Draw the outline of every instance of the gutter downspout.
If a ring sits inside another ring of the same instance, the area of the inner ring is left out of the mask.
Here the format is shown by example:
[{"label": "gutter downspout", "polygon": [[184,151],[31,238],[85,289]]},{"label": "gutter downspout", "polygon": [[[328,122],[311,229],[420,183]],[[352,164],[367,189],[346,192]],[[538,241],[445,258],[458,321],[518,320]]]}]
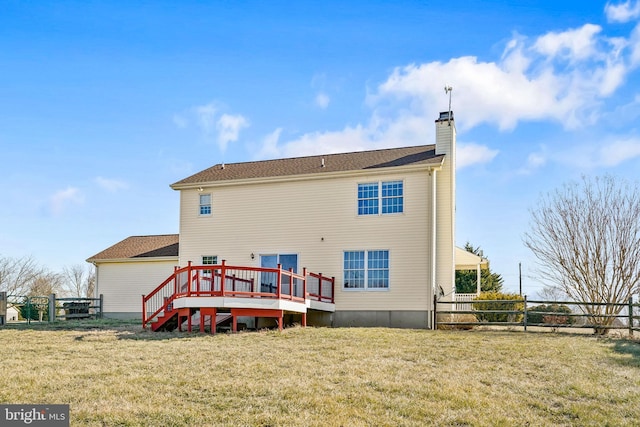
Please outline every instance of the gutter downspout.
[{"label": "gutter downspout", "polygon": [[[434,167],[432,170],[432,185],[431,192],[432,197],[431,232],[431,286],[432,292],[431,297],[427,300],[434,301],[435,304],[437,292],[436,287],[436,231],[437,223],[436,218],[437,214],[436,179],[437,171]],[[436,325],[435,323],[436,319],[434,314],[433,319],[432,329],[436,330]],[[435,313],[437,307],[433,306],[431,310]]]}]

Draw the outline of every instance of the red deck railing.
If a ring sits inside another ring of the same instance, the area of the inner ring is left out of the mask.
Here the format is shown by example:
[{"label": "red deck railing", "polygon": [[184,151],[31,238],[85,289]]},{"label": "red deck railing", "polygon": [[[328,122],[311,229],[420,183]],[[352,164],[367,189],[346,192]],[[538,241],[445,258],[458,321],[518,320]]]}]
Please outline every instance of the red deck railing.
[{"label": "red deck railing", "polygon": [[173,274],[153,291],[147,295],[142,297],[142,305],[143,327],[157,316],[166,311],[171,311],[174,299],[182,297],[209,297],[216,296],[283,299],[300,302],[304,302],[308,299],[321,302],[334,303],[334,278],[308,272],[304,268],[302,275],[297,274],[290,270],[283,270],[279,264],[277,268],[266,268],[239,266],[228,266],[224,260],[218,265],[205,265],[193,266],[190,261],[187,267],[180,268],[176,267]]}]

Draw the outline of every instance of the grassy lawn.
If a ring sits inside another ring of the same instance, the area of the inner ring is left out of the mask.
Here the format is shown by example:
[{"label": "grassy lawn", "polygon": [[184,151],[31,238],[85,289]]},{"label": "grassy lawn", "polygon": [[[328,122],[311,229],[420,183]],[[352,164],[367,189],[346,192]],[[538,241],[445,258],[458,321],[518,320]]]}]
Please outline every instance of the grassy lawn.
[{"label": "grassy lawn", "polygon": [[274,331],[211,335],[147,332],[136,324],[83,324],[73,327],[0,328],[0,403],[70,403],[71,425],[130,426],[283,425],[508,425],[638,425],[640,421],[640,342],[564,334],[481,331],[425,331],[421,330],[292,328],[280,333]]}]

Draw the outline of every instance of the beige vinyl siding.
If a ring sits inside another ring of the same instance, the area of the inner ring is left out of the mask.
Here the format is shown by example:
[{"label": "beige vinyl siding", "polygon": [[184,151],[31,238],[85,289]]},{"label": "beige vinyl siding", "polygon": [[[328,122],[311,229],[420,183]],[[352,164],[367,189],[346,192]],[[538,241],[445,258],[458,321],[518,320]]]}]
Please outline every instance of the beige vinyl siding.
[{"label": "beige vinyl siding", "polygon": [[112,262],[101,262],[97,264],[98,292],[104,295],[104,313],[112,312],[123,313],[127,312],[136,313],[142,313],[142,295],[152,291],[174,272],[174,267],[177,263],[177,259],[170,260],[156,261],[149,259],[138,261]]},{"label": "beige vinyl siding", "polygon": [[[202,254],[217,254],[219,261],[225,259],[228,264],[260,266],[260,254],[298,254],[299,267],[336,277],[336,309],[341,310],[427,310],[430,306],[429,268],[431,177],[426,168],[418,170],[414,168],[406,169],[396,167],[390,172],[380,170],[370,174],[283,182],[203,187],[203,192],[212,195],[212,216],[199,216],[199,192],[195,190],[181,190],[180,233],[180,265],[186,265],[189,260],[199,264]],[[390,263],[390,286],[388,290],[342,290],[343,251],[389,249]],[[404,181],[404,213],[396,214],[357,216],[357,185],[361,183],[396,180]]]}]

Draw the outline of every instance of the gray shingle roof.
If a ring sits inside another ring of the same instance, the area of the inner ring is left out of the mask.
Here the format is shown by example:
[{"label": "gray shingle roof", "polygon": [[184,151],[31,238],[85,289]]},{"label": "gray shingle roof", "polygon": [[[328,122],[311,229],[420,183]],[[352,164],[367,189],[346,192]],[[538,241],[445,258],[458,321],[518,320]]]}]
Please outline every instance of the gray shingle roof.
[{"label": "gray shingle roof", "polygon": [[435,144],[418,146],[334,154],[249,162],[226,164],[218,164],[195,174],[171,185],[172,189],[188,185],[246,179],[256,179],[263,178],[351,171],[412,165],[441,165],[444,155],[435,155]]},{"label": "gray shingle roof", "polygon": [[178,246],[179,234],[171,234],[169,235],[131,236],[123,240],[87,259],[88,262],[115,259],[148,258],[153,257],[178,257]]}]

